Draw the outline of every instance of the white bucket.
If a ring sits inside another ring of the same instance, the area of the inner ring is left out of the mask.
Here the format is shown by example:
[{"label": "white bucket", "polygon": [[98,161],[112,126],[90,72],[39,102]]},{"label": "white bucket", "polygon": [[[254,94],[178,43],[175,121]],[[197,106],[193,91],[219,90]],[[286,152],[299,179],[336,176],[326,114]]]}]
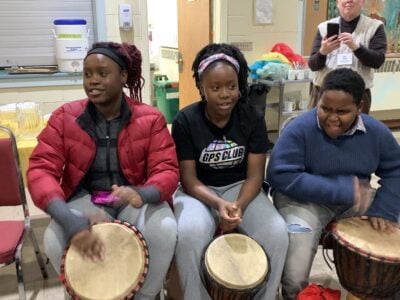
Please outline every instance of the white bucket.
[{"label": "white bucket", "polygon": [[58,19],[53,22],[55,26],[55,32],[53,31],[54,34],[56,38],[70,38],[77,39],[86,38],[88,37],[88,33],[86,20],[82,19]]},{"label": "white bucket", "polygon": [[89,47],[87,37],[82,39],[56,39],[56,56],[59,72],[83,72],[83,60],[87,53]]},{"label": "white bucket", "polygon": [[56,56],[59,72],[83,72],[83,60],[86,55],[89,48],[89,31],[87,27],[85,19],[59,19],[54,21],[55,29],[52,30],[55,38],[56,46]]}]

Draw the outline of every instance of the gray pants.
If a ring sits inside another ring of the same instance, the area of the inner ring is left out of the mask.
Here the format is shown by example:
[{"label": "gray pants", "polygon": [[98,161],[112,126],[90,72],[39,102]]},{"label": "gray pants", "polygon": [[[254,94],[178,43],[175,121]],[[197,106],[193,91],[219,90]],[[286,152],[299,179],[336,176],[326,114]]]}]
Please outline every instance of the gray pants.
[{"label": "gray pants", "polygon": [[[218,211],[207,206],[200,201],[184,193],[179,187],[174,196],[174,210],[178,225],[178,241],[175,256],[181,284],[184,294],[184,299],[191,300],[205,300],[210,298],[202,282],[201,259],[203,252],[214,236],[218,225]],[[270,277],[265,287],[258,292],[255,299],[271,300],[275,299],[285,261],[288,244],[288,237],[286,229],[286,224],[264,192],[260,192],[256,198],[250,203],[244,212],[241,223],[237,229],[246,233],[264,247],[270,259],[271,267]],[[225,187],[208,187],[214,192],[227,201],[236,201],[243,182],[239,182]]]},{"label": "gray pants", "polygon": [[[148,272],[144,284],[136,295],[134,299],[154,299],[163,287],[163,282],[173,256],[176,242],[177,230],[176,222],[173,213],[168,204],[164,202],[156,205],[152,204],[145,204],[139,210],[129,205],[125,207],[115,215],[112,214],[112,210],[106,210],[106,217],[111,220],[118,219],[129,223],[135,225],[143,235],[148,246],[150,260]],[[67,243],[63,230],[59,224],[52,220],[45,231],[44,238],[44,242],[45,252],[57,273],[59,274],[62,256]],[[99,206],[94,205],[90,200],[90,194],[80,194],[67,204],[75,214],[90,213],[94,213],[100,210]]]},{"label": "gray pants", "polygon": [[322,229],[339,214],[343,211],[343,207],[337,207],[337,208],[314,204],[315,203],[300,203],[278,192],[274,194],[274,202],[280,213],[286,221],[289,233],[289,248],[287,253],[287,257],[282,278],[282,290],[283,298],[289,300],[295,299],[298,292],[305,288],[308,284],[308,280],[314,258],[317,251]]}]

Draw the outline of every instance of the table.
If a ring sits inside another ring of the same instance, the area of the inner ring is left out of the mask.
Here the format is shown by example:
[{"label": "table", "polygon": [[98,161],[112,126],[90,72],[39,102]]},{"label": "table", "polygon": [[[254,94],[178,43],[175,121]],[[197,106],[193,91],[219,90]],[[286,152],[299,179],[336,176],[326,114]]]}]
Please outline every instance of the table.
[{"label": "table", "polygon": [[19,156],[21,171],[23,178],[24,184],[27,185],[26,174],[29,164],[29,158],[34,148],[37,144],[37,143],[36,139],[20,139],[18,140],[17,141],[17,147]]}]

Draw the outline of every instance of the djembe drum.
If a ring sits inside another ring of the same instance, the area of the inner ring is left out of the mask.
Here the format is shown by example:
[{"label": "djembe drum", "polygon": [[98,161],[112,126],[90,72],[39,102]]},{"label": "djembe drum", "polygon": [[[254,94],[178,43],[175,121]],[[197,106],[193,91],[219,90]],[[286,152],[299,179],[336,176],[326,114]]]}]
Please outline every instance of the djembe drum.
[{"label": "djembe drum", "polygon": [[212,299],[217,300],[243,300],[252,299],[257,292],[261,289],[268,279],[270,270],[269,259],[265,251],[256,241],[245,235],[236,233],[220,235],[210,243],[203,255],[202,264],[206,287]]},{"label": "djembe drum", "polygon": [[73,246],[68,246],[65,251],[62,261],[61,270],[61,278],[68,293],[74,299],[94,299],[98,300],[102,299],[107,300],[116,299],[131,299],[142,285],[146,277],[149,263],[149,257],[146,243],[141,233],[133,226],[125,222],[114,220],[115,221],[96,224],[92,226],[92,231],[97,234],[104,244],[105,248],[105,256],[104,260],[95,262],[89,259],[83,258]]},{"label": "djembe drum", "polygon": [[345,289],[361,299],[372,298],[383,298],[392,296],[396,291],[400,290],[400,229],[396,229],[395,233],[387,233],[378,231],[372,228],[368,220],[364,220],[359,218],[347,218],[339,221],[333,224],[332,231],[333,237],[333,251],[334,261],[338,277],[341,284]]}]

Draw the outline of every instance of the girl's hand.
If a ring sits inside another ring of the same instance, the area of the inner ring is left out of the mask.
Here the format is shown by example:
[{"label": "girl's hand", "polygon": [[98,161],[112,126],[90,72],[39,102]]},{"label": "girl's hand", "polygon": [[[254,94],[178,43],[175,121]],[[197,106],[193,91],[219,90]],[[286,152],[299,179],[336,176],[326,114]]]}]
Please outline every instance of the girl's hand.
[{"label": "girl's hand", "polygon": [[220,205],[219,209],[220,219],[220,228],[223,232],[227,232],[231,231],[237,227],[240,223],[243,220],[241,219],[242,215],[241,208],[236,205],[238,204],[225,201]]},{"label": "girl's hand", "polygon": [[71,245],[75,247],[80,254],[85,258],[87,258],[95,262],[98,261],[104,260],[104,254],[105,250],[103,242],[99,238],[95,233],[88,229],[86,229],[77,233],[71,240]]},{"label": "girl's hand", "polygon": [[110,196],[119,198],[119,203],[127,203],[131,205],[136,208],[140,208],[143,204],[143,202],[140,195],[132,188],[128,186],[123,186],[113,185],[112,188],[112,192]]}]

